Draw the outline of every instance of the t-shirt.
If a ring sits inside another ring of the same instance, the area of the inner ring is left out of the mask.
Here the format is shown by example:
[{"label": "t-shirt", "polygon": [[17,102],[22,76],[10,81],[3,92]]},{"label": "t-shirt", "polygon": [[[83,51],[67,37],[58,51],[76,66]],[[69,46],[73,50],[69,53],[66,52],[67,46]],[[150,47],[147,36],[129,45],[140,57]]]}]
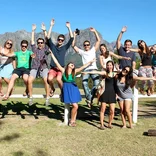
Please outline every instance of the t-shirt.
[{"label": "t-shirt", "polygon": [[[96,53],[94,45],[90,50],[86,51],[85,51],[81,49],[80,48],[78,52],[82,57],[82,61],[83,65],[87,63],[95,58],[96,58]],[[96,62],[94,62],[91,64],[87,67],[86,67],[84,71],[88,70],[97,69],[97,67]]]},{"label": "t-shirt", "polygon": [[[67,51],[67,50],[70,46],[71,45],[74,38],[70,38],[70,39],[67,44],[64,45],[60,47],[58,47],[54,44],[53,43],[51,39],[48,39],[49,46],[53,53],[56,58],[62,67],[66,66],[65,65],[65,55]],[[56,65],[53,60],[52,58],[51,61],[50,66],[52,67],[56,67]]]},{"label": "t-shirt", "polygon": [[28,69],[29,68],[30,60],[30,56],[34,53],[31,51],[26,50],[25,52],[21,51],[14,52],[15,57],[17,57],[17,68],[19,68],[23,67]]},{"label": "t-shirt", "polygon": [[120,83],[120,82],[117,78],[117,92],[118,96],[124,99],[132,99],[133,95],[132,92],[132,88],[129,86],[126,90],[125,87],[125,83]]},{"label": "t-shirt", "polygon": [[132,62],[135,61],[136,61],[136,56],[134,52],[130,51],[131,52],[126,52],[124,48],[125,47],[120,46],[120,48],[118,50],[119,55],[125,57],[129,57],[132,59],[130,60],[120,59],[119,61],[120,69],[122,69],[126,66],[131,66],[132,68]]}]

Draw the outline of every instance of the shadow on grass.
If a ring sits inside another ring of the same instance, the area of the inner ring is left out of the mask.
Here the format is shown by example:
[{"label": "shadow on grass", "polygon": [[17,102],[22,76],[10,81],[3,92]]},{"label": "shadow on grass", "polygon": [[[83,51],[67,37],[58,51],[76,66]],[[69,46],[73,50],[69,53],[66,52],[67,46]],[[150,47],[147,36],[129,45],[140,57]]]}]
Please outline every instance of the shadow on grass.
[{"label": "shadow on grass", "polygon": [[11,154],[14,156],[23,156],[25,154],[21,151],[18,151]]},{"label": "shadow on grass", "polygon": [[36,153],[36,156],[47,156],[50,155],[46,152],[42,150],[38,149]]},{"label": "shadow on grass", "polygon": [[[84,105],[80,105],[79,108],[79,109],[78,113],[77,118],[89,124],[90,125],[95,126],[93,127],[99,128],[100,120],[99,114],[100,110],[100,106],[92,106],[91,109]],[[114,120],[118,120],[118,119],[117,115],[118,117],[120,113],[120,109],[116,108],[115,109],[115,115]],[[106,107],[105,116],[107,116],[109,115],[109,108],[108,106]],[[115,123],[112,123],[112,125],[120,127],[122,126]],[[108,123],[106,120],[105,123]]]},{"label": "shadow on grass", "polygon": [[139,105],[139,111],[138,109],[139,115],[139,117],[149,118],[154,117],[156,117],[156,105],[155,101],[144,101],[142,105]]},{"label": "shadow on grass", "polygon": [[148,136],[148,132],[143,132],[144,137],[145,136]]},{"label": "shadow on grass", "polygon": [[1,138],[0,137],[0,142],[3,141],[12,141],[20,137],[21,136],[17,133],[15,133],[11,135],[7,135]]},{"label": "shadow on grass", "polygon": [[[31,106],[28,105],[21,102],[17,102],[11,101],[12,102],[8,102],[4,105],[0,105],[0,110],[2,113],[2,114],[1,118],[5,118],[6,115],[20,115],[22,119],[25,119],[26,115],[30,115],[34,116],[35,119],[38,119],[40,115],[41,116],[47,116],[48,118],[52,118],[60,120],[63,120],[64,107],[63,105],[59,105],[53,104],[52,103],[48,106],[44,106],[43,104],[36,103]],[[11,109],[12,113],[8,113]]]},{"label": "shadow on grass", "polygon": [[[39,156],[48,156],[50,155],[46,152],[42,150],[38,149],[36,152],[36,155],[34,152],[33,155],[36,156],[34,155]],[[20,151],[16,151],[18,152],[13,152],[12,155],[15,156],[23,156],[24,154],[24,152]]]},{"label": "shadow on grass", "polygon": [[[2,117],[0,118],[5,118],[6,115],[20,115],[22,119],[26,119],[24,118],[28,115],[32,115],[35,119],[39,119],[40,116],[46,116],[49,118],[51,118],[63,121],[64,115],[64,104],[55,104],[51,103],[49,106],[45,106],[42,104],[36,103],[31,106],[28,105],[21,102],[17,102],[11,101],[12,102],[7,102],[6,105],[1,105],[1,107],[0,111],[2,112]],[[77,119],[81,120],[93,126],[97,127],[97,123],[99,126],[99,116],[100,106],[94,105],[90,109],[88,106],[81,104],[79,106],[78,112]],[[120,112],[119,108],[116,108],[115,111],[115,115],[114,120],[118,120],[118,117]],[[109,108],[108,106],[106,107],[105,116],[107,116],[109,115]],[[111,125],[120,126],[113,122],[113,124]],[[10,109],[13,112],[11,113],[10,114]]]}]

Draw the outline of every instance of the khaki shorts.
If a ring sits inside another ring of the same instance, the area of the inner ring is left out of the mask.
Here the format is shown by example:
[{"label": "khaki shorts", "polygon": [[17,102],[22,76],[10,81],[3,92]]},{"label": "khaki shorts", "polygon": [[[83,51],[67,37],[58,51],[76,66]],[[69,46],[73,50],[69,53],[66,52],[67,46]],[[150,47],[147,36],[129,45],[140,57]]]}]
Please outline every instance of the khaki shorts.
[{"label": "khaki shorts", "polygon": [[[46,68],[44,69],[39,71],[35,69],[31,69],[30,74],[30,76],[34,77],[35,79],[37,75],[37,73],[40,77],[45,78],[48,76],[48,70],[49,72],[48,68]],[[39,72],[39,73],[38,74],[38,72]]]}]

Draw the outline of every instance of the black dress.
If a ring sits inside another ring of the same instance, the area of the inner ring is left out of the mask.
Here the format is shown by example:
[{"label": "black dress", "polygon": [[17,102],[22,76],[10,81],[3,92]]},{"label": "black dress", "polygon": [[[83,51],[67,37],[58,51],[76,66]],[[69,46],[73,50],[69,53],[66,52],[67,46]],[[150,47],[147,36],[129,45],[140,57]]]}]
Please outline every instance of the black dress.
[{"label": "black dress", "polygon": [[115,86],[115,78],[113,77],[106,77],[105,80],[105,90],[101,96],[100,95],[99,102],[103,102],[108,104],[115,103],[116,103],[116,99]]}]

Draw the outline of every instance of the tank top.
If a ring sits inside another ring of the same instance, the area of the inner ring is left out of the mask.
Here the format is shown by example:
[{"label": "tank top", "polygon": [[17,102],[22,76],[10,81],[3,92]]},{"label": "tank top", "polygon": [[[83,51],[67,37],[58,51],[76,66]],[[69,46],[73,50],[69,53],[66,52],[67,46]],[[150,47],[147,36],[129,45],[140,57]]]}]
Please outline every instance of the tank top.
[{"label": "tank top", "polygon": [[[8,64],[12,62],[13,60],[13,58],[5,56],[0,55],[0,65],[5,65],[7,63]],[[4,47],[2,50],[3,54],[4,52]]]},{"label": "tank top", "polygon": [[152,56],[152,65],[155,66],[156,66],[156,55],[154,53]]},{"label": "tank top", "polygon": [[106,63],[111,60],[112,60],[110,56],[109,56],[106,58],[103,57],[103,60],[104,68],[106,68]]},{"label": "tank top", "polygon": [[68,79],[65,74],[64,72],[62,76],[62,81],[65,82],[70,82],[68,83],[73,82],[75,82],[75,77],[76,79],[75,75],[73,79],[72,74],[68,75]]},{"label": "tank top", "polygon": [[144,52],[141,56],[142,66],[152,66],[152,55],[149,55],[145,53]]}]

